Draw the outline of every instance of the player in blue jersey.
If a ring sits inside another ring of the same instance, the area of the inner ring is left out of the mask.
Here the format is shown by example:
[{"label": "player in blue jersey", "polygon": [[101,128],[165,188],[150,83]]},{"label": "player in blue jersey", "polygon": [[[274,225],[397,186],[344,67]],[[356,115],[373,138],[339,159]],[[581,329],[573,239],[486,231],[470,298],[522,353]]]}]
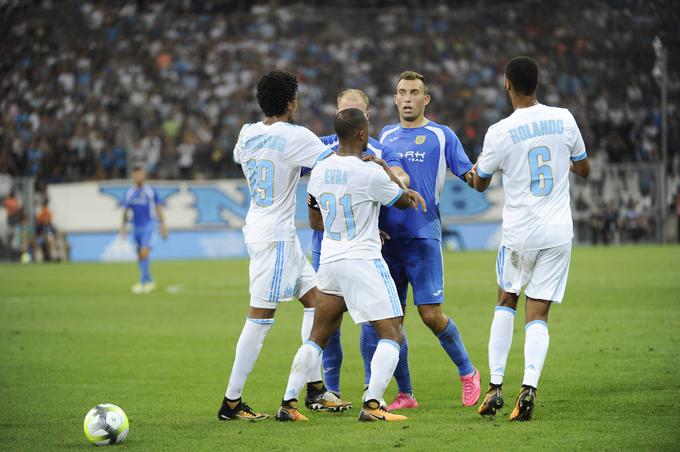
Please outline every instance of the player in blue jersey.
[{"label": "player in blue jersey", "polygon": [[137,248],[140,277],[140,281],[132,287],[132,292],[136,294],[152,292],[155,288],[155,284],[152,279],[149,267],[150,252],[155,242],[157,225],[159,225],[162,238],[167,239],[167,231],[161,205],[156,191],[151,187],[145,184],[145,170],[141,167],[134,167],[132,175],[134,186],[127,191],[123,202],[123,219],[120,231],[121,238],[125,238],[128,219],[128,213],[131,209],[133,214],[134,238]]},{"label": "player in blue jersey", "polygon": [[[392,238],[384,244],[382,251],[396,285],[401,303],[405,306],[409,282],[412,288],[414,301],[422,320],[438,338],[443,348],[457,367],[462,383],[462,401],[465,406],[475,405],[480,396],[480,375],[470,360],[456,324],[443,312],[441,305],[444,300],[444,280],[441,242],[442,238],[441,223],[438,206],[448,167],[452,172],[470,185],[472,165],[455,133],[448,127],[429,120],[425,117],[425,108],[430,99],[425,78],[416,72],[408,71],[400,74],[394,99],[399,113],[400,123],[384,127],[380,135],[380,142],[400,155],[403,168],[410,175],[410,188],[420,193],[424,198],[428,207],[427,211],[399,211],[395,209],[382,209],[379,226]],[[399,364],[394,372],[400,393],[387,408],[391,410],[418,407],[413,393],[408,366],[408,344],[404,335]],[[371,325],[362,325],[362,343],[371,351],[377,339]],[[372,354],[369,350],[364,359]]]},{"label": "player in blue jersey", "polygon": [[[343,354],[340,339],[340,328],[331,336],[322,356],[322,361],[324,373],[324,381],[327,389],[340,397],[340,369],[342,364]],[[393,174],[401,181],[403,188],[408,187],[410,176],[403,170],[399,156],[392,152],[375,139],[368,137],[368,143],[363,155],[374,156],[383,160],[390,168]],[[314,270],[318,271],[324,227],[322,217],[316,200],[310,194],[308,197],[310,226],[313,230],[312,245],[312,263]],[[369,99],[366,93],[358,89],[345,89],[337,96],[337,112],[351,108],[356,108],[362,111],[368,119],[370,115],[369,106]],[[322,141],[334,151],[338,149],[339,141],[337,134],[321,137]],[[310,401],[306,400],[306,406],[311,406]],[[366,374],[370,374],[370,366]],[[364,385],[369,385],[367,379]],[[370,357],[366,362],[370,364]]]}]

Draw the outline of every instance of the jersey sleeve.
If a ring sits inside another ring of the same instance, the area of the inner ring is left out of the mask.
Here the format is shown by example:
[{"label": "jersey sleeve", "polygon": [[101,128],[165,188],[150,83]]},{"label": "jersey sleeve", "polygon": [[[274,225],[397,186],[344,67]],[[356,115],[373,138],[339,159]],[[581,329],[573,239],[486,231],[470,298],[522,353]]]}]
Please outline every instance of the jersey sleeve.
[{"label": "jersey sleeve", "polygon": [[333,134],[334,135],[328,135],[319,137],[323,144],[326,145],[330,145],[334,144],[337,140],[337,135]]},{"label": "jersey sleeve", "polygon": [[495,138],[492,129],[489,129],[485,136],[481,153],[477,161],[477,174],[483,178],[488,178],[492,176],[495,171],[501,169],[501,164],[502,156],[499,147],[495,145]]},{"label": "jersey sleeve", "polygon": [[572,124],[570,136],[570,157],[572,161],[579,161],[587,158],[587,155],[583,138],[576,122],[572,115],[570,113]]},{"label": "jersey sleeve", "polygon": [[473,166],[466,154],[460,141],[454,132],[450,129],[446,128],[445,158],[448,166],[454,175],[462,178]]},{"label": "jersey sleeve", "polygon": [[294,166],[313,168],[317,161],[323,159],[333,151],[327,146],[315,135],[309,130],[303,127],[299,127],[298,135],[295,138],[295,142],[286,156],[287,162]]},{"label": "jersey sleeve", "polygon": [[388,146],[385,146],[382,152],[382,158],[386,163],[390,167],[396,167],[403,168],[400,158],[396,150]]},{"label": "jersey sleeve", "polygon": [[379,202],[382,205],[389,207],[393,205],[402,195],[403,191],[397,184],[390,180],[389,176],[381,168],[375,170],[374,174],[369,184],[368,191],[368,198],[373,201]]},{"label": "jersey sleeve", "polygon": [[244,125],[243,125],[239,133],[239,135],[236,143],[233,150],[233,159],[235,163],[239,164],[243,163],[240,160],[240,151],[243,145],[243,138],[244,132],[247,128],[247,124],[246,124]]}]

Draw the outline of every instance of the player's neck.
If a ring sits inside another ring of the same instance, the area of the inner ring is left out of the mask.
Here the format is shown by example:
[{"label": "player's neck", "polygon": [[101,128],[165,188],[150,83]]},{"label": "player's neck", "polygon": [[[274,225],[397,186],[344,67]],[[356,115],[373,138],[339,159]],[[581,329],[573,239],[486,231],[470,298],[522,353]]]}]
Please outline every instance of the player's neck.
[{"label": "player's neck", "polygon": [[289,115],[282,115],[280,116],[265,116],[265,117],[262,122],[266,125],[271,125],[277,122],[291,122]]},{"label": "player's neck", "polygon": [[519,97],[513,98],[512,102],[514,110],[524,108],[528,108],[534,106],[538,104],[538,102],[535,96],[523,96]]},{"label": "player's neck", "polygon": [[402,128],[417,128],[425,126],[430,121],[423,115],[411,121],[405,120],[402,116],[400,119],[400,124]]},{"label": "player's neck", "polygon": [[363,153],[363,149],[359,146],[355,146],[344,144],[340,144],[336,152],[336,155],[343,157],[349,156],[353,156],[361,159]]}]

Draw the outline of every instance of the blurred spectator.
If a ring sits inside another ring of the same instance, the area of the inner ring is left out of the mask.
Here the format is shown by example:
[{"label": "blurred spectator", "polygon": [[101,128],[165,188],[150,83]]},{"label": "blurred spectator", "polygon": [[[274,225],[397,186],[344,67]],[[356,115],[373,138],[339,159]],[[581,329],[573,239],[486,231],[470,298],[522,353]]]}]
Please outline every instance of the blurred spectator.
[{"label": "blurred spectator", "polygon": [[22,263],[28,263],[35,259],[37,252],[37,248],[34,231],[31,225],[28,217],[23,210],[20,210],[18,215],[19,221],[15,226],[15,228],[11,244],[11,248],[15,256],[20,258]]},{"label": "blurred spectator", "polygon": [[674,197],[674,202],[675,212],[677,220],[677,239],[679,243],[680,241],[680,182],[678,182],[677,186],[676,184],[676,189]]},{"label": "blurred spectator", "polygon": [[43,260],[47,261],[51,261],[56,258],[55,251],[55,245],[56,231],[52,222],[52,214],[49,205],[49,201],[46,196],[43,201],[42,206],[36,217],[36,232],[37,244],[40,248],[42,252]]},{"label": "blurred spectator", "polygon": [[20,200],[16,195],[16,191],[13,187],[9,194],[3,201],[3,205],[6,211],[7,216],[7,220],[8,226],[13,227],[20,223],[21,216],[22,212],[22,205]]}]

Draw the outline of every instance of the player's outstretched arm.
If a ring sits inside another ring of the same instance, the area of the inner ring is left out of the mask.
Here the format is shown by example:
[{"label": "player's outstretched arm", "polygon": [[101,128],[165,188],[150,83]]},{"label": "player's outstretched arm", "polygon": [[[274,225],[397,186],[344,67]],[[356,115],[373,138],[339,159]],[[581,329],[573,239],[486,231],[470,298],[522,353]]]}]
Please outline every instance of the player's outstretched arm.
[{"label": "player's outstretched arm", "polygon": [[428,211],[427,210],[426,203],[422,196],[417,192],[413,190],[409,189],[404,189],[401,196],[394,204],[394,206],[402,210],[411,207],[417,211],[420,206],[424,212]]},{"label": "player's outstretched arm", "polygon": [[310,194],[308,194],[308,214],[310,226],[313,230],[324,231],[323,219],[319,208],[316,199]]},{"label": "player's outstretched arm", "polygon": [[367,155],[363,156],[363,161],[370,161],[380,165],[383,169],[388,175],[391,180],[404,190],[406,190],[410,182],[410,178],[406,172],[402,168],[396,167],[389,167],[386,162],[382,159],[373,155]]},{"label": "player's outstretched arm", "polygon": [[580,160],[576,161],[572,161],[570,167],[570,171],[580,176],[585,178],[589,176],[590,172],[590,166],[589,162],[587,158]]},{"label": "player's outstretched arm", "polygon": [[489,175],[489,177],[483,177],[478,173],[477,168],[477,163],[475,163],[470,171],[472,174],[472,178],[473,186],[478,192],[482,192],[486,190],[490,184],[492,176],[493,175]]}]

